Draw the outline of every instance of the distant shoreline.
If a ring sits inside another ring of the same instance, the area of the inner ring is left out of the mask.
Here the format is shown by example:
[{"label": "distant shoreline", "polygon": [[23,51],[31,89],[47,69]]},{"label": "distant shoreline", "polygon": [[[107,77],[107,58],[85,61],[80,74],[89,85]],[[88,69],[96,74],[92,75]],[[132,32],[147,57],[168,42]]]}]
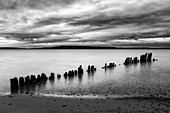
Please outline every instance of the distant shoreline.
[{"label": "distant shoreline", "polygon": [[61,46],[57,47],[52,47],[38,48],[24,48],[10,47],[0,47],[0,49],[23,49],[25,50],[29,49],[27,50],[40,49],[170,49],[169,47],[164,47],[166,48],[161,47],[163,48],[159,47],[158,48],[152,47],[140,47],[134,48],[130,47],[126,48],[128,47],[124,48],[126,47],[103,47],[89,46]]}]

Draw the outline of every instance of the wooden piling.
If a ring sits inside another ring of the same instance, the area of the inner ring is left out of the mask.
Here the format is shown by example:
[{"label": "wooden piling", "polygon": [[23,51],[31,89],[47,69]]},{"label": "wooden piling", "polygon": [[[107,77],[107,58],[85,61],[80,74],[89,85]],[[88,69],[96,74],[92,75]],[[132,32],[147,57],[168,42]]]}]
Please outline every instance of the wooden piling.
[{"label": "wooden piling", "polygon": [[51,73],[49,79],[50,80],[54,80],[55,78],[55,74],[53,73]]},{"label": "wooden piling", "polygon": [[61,77],[61,75],[59,74],[57,74],[57,78],[60,79]]},{"label": "wooden piling", "polygon": [[18,79],[19,78],[14,77],[16,78],[10,79],[11,90],[12,92],[15,91],[17,92],[19,88]]},{"label": "wooden piling", "polygon": [[30,84],[30,77],[28,76],[26,77],[25,78],[25,84],[28,85]]},{"label": "wooden piling", "polygon": [[24,87],[24,79],[25,78],[21,77],[19,79],[19,85],[20,87]]}]

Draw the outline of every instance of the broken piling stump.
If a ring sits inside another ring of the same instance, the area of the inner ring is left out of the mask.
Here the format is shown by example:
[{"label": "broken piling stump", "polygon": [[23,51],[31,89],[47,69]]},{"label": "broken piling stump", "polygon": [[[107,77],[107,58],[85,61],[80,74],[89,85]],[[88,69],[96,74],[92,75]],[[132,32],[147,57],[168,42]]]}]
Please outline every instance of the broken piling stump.
[{"label": "broken piling stump", "polygon": [[19,79],[19,85],[20,87],[24,87],[24,83],[25,85],[24,80],[24,79],[25,78],[21,77]]},{"label": "broken piling stump", "polygon": [[18,78],[14,77],[16,78],[10,79],[11,92],[13,93],[13,92],[17,93],[19,88]]}]

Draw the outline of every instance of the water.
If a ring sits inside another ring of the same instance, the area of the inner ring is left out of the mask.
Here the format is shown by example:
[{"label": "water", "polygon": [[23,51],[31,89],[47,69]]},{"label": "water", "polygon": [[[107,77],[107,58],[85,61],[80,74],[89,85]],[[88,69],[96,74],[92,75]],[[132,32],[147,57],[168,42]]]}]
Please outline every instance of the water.
[{"label": "water", "polygon": [[[9,79],[15,77],[25,77],[28,75],[36,75],[42,73],[46,73],[48,77],[52,71],[56,74],[63,74],[68,71],[77,69],[80,64],[84,66],[82,67],[86,70],[88,65],[93,65],[98,69],[94,74],[88,75],[85,71],[82,78],[82,79],[76,77],[73,79],[65,80],[63,75],[59,81],[56,77],[55,82],[46,81],[48,82],[44,84],[39,84],[27,90],[33,93],[38,94],[61,95],[98,95],[121,96],[144,96],[153,95],[170,96],[170,61],[169,63],[170,55],[170,50],[145,50],[139,49],[137,50],[117,49],[115,50],[0,50],[0,95],[10,94],[10,83]],[[127,66],[124,66],[123,63],[126,57],[138,57],[147,52],[152,52],[154,57],[158,59],[158,62],[140,64]],[[104,70],[101,67],[106,63],[111,63],[112,61],[118,65],[114,69]]]}]

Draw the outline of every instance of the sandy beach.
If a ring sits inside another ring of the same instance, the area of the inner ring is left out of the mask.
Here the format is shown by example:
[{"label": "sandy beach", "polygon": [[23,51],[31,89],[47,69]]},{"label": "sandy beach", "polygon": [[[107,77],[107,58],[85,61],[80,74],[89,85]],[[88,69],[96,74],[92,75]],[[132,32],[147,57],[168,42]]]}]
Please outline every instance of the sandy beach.
[{"label": "sandy beach", "polygon": [[16,94],[12,95],[9,95],[0,97],[0,113],[134,113],[154,113],[168,113],[170,110],[170,99],[160,98],[155,99],[151,98],[121,98],[117,99],[111,98],[107,98],[103,99],[99,98],[73,98],[53,97],[38,96],[27,94]]}]

